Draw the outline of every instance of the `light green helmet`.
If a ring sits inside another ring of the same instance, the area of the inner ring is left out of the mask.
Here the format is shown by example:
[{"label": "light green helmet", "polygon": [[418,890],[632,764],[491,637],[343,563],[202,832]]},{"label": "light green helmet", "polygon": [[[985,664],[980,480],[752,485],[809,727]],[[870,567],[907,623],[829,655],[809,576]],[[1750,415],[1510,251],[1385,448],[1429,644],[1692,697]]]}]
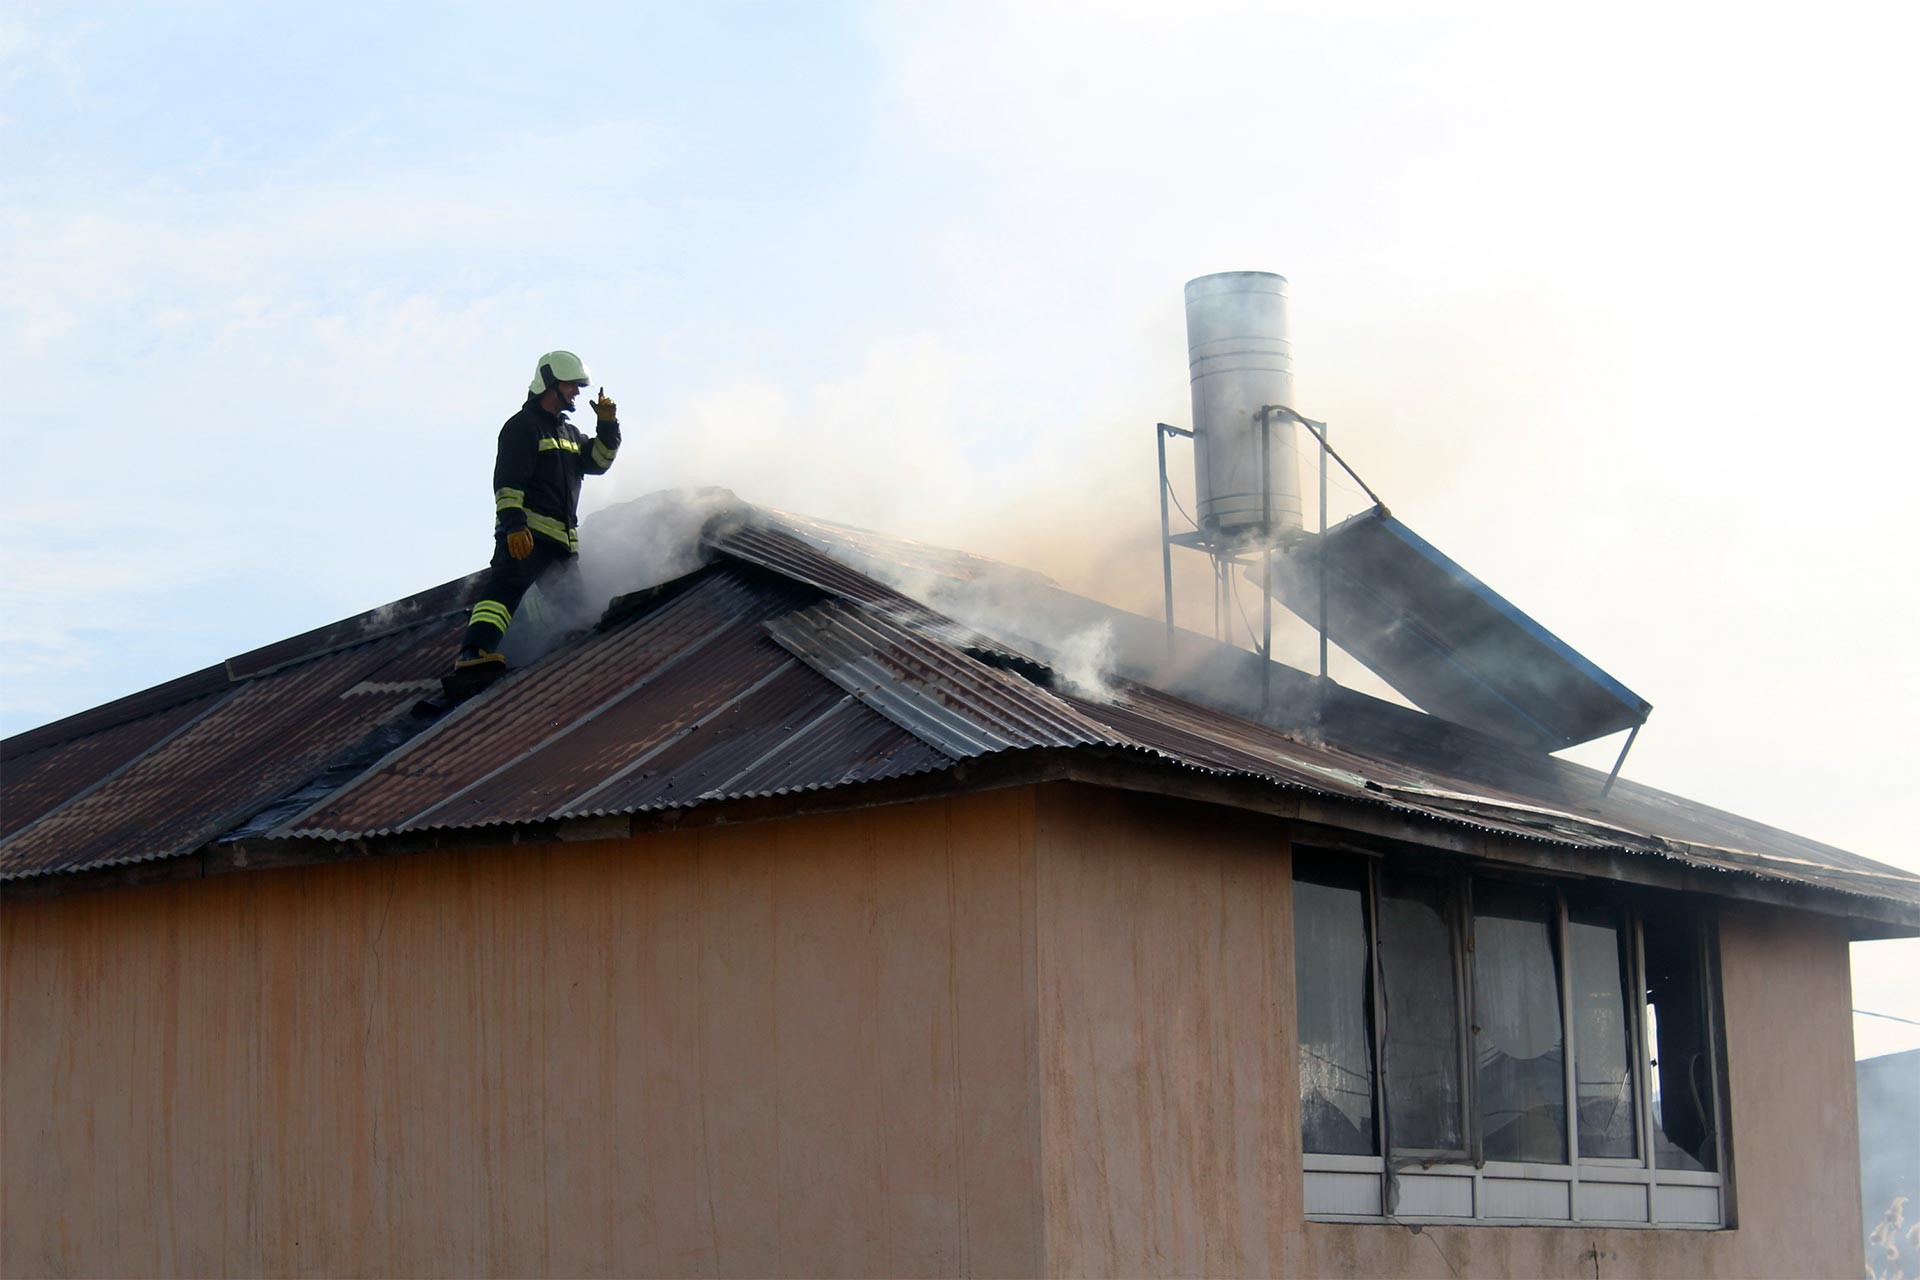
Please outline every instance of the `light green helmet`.
[{"label": "light green helmet", "polygon": [[585,384],[592,380],[582,359],[571,351],[555,350],[542,355],[537,362],[535,372],[529,384],[529,394],[537,396],[559,383],[570,382]]}]

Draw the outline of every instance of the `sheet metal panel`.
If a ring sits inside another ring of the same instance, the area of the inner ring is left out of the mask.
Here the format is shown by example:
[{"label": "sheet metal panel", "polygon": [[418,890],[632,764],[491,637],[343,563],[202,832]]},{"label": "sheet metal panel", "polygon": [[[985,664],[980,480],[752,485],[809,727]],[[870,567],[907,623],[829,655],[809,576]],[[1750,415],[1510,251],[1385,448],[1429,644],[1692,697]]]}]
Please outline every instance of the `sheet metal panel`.
[{"label": "sheet metal panel", "polygon": [[188,725],[180,733],[95,790],[0,843],[0,877],[8,878],[151,860],[189,852],[319,770],[330,756],[360,740],[371,728],[408,708],[420,693],[408,687],[432,653],[445,663],[445,637],[420,627],[247,682]]},{"label": "sheet metal panel", "polygon": [[112,728],[230,688],[231,682],[223,665],[215,665],[13,736],[0,743],[0,771],[10,767],[15,759]]},{"label": "sheet metal panel", "polygon": [[875,710],[957,759],[1009,748],[1083,745],[1114,742],[1106,728],[1022,675],[997,669],[949,645],[850,604],[828,601],[768,623],[768,630],[778,642]]},{"label": "sheet metal panel", "polygon": [[1070,699],[1090,717],[1100,717],[1125,743],[1210,772],[1243,774],[1324,793],[1374,801],[1381,799],[1374,781],[1358,761],[1290,737],[1272,728],[1205,710],[1144,686],[1121,685],[1114,700],[1096,703],[1077,698]]},{"label": "sheet metal panel", "polygon": [[160,711],[80,737],[0,759],[0,839],[10,836],[57,807],[106,779],[211,707],[230,688],[223,682],[220,688]]},{"label": "sheet metal panel", "polygon": [[1012,650],[998,640],[964,626],[918,600],[844,564],[786,531],[746,524],[708,537],[708,546],[723,555],[768,569],[843,599],[856,602],[966,650],[1033,664],[1032,656]]},{"label": "sheet metal panel", "polygon": [[814,722],[800,726],[780,747],[727,784],[724,793],[753,796],[812,790],[928,772],[951,767],[951,758],[838,689],[839,700]]},{"label": "sheet metal panel", "polygon": [[1275,559],[1274,597],[1309,623],[1319,627],[1320,565],[1326,560],[1330,637],[1413,702],[1434,715],[1543,750],[1556,750],[1644,723],[1651,706],[1392,516],[1375,507],[1327,531],[1324,548],[1311,536]]},{"label": "sheet metal panel", "polygon": [[596,792],[635,764],[674,742],[685,731],[750,688],[792,664],[792,660],[756,630],[739,624],[694,638],[652,674],[605,697],[588,716],[566,726],[464,792],[400,825],[403,830],[473,827],[545,820],[571,808],[576,798]]},{"label": "sheet metal panel", "polygon": [[[729,699],[688,720],[682,730],[590,796],[579,798],[568,810],[575,814],[623,813],[688,805],[710,798],[741,794],[736,780],[769,758],[769,754],[790,755],[794,733],[834,707],[845,695],[825,679],[762,637],[759,642],[779,658],[775,670],[744,685]],[[851,757],[810,757],[809,779],[817,785],[843,782],[859,761]]]},{"label": "sheet metal panel", "polygon": [[[456,709],[401,751],[308,814],[294,820],[281,834],[340,836],[391,832],[418,820],[436,825],[432,812],[477,791],[491,802],[518,803],[517,793],[493,780],[523,757],[677,661],[714,636],[792,607],[795,596],[770,585],[747,583],[736,574],[715,573],[641,615],[597,633],[523,671],[512,673],[488,692]],[[484,804],[461,805],[461,813],[486,814]]]}]

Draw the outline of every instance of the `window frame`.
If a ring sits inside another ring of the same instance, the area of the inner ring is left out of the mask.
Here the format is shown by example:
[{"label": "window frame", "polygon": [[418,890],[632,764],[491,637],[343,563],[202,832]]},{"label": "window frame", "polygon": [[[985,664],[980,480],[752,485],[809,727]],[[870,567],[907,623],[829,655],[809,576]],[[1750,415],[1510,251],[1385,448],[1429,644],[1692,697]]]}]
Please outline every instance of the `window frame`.
[{"label": "window frame", "polygon": [[[1329,1222],[1415,1222],[1713,1230],[1735,1226],[1717,923],[1710,901],[1576,878],[1448,862],[1436,871],[1451,882],[1450,945],[1455,973],[1461,1104],[1467,1126],[1465,1152],[1395,1150],[1390,1115],[1390,1032],[1380,944],[1382,870],[1395,855],[1299,845],[1295,854],[1336,865],[1357,856],[1363,860],[1365,942],[1369,959],[1368,1028],[1375,1055],[1373,1097],[1376,1154],[1361,1156],[1303,1152],[1306,1218]],[[1497,880],[1544,890],[1551,895],[1560,1020],[1566,1164],[1486,1160],[1474,1037],[1473,885],[1476,880]],[[1688,946],[1710,1081],[1715,1169],[1703,1172],[1660,1167],[1653,1120],[1654,1049],[1647,1037],[1646,915],[1678,906],[1691,928]],[[1630,1158],[1581,1155],[1577,1072],[1579,1044],[1574,1005],[1572,912],[1597,907],[1617,913],[1626,936],[1626,1032],[1638,1155]]]}]

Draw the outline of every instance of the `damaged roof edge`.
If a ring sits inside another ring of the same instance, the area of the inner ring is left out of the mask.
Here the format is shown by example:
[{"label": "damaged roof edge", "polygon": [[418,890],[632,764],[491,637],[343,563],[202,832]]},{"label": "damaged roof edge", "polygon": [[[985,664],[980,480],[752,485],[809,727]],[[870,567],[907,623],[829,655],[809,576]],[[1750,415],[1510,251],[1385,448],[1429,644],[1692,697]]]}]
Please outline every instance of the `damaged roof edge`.
[{"label": "damaged roof edge", "polygon": [[352,837],[294,836],[214,840],[175,858],[14,879],[0,886],[0,898],[24,899],[233,873],[446,850],[623,839],[664,831],[741,824],[929,800],[1026,785],[1074,783],[1203,803],[1271,816],[1289,823],[1293,839],[1378,853],[1409,844],[1422,851],[1557,876],[1577,876],[1807,911],[1846,921],[1854,942],[1920,936],[1920,903],[1692,861],[1683,845],[1668,850],[1578,843],[1546,835],[1499,831],[1464,818],[1402,809],[1388,801],[1331,795],[1257,776],[1205,769],[1138,747],[1079,746],[1014,749],[958,762],[949,768],[894,778],[613,815]]}]

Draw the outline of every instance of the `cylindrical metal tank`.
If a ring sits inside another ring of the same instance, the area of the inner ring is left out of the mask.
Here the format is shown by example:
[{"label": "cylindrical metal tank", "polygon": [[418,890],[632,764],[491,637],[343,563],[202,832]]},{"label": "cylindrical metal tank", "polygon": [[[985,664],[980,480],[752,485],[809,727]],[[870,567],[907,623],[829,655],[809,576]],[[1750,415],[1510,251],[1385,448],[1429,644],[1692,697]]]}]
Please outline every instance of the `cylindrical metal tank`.
[{"label": "cylindrical metal tank", "polygon": [[1273,541],[1301,528],[1303,515],[1293,421],[1272,414],[1266,454],[1267,491],[1262,488],[1261,408],[1266,405],[1292,406],[1293,392],[1285,278],[1273,273],[1244,271],[1213,274],[1191,280],[1185,285],[1199,523],[1206,533],[1239,541]]}]

